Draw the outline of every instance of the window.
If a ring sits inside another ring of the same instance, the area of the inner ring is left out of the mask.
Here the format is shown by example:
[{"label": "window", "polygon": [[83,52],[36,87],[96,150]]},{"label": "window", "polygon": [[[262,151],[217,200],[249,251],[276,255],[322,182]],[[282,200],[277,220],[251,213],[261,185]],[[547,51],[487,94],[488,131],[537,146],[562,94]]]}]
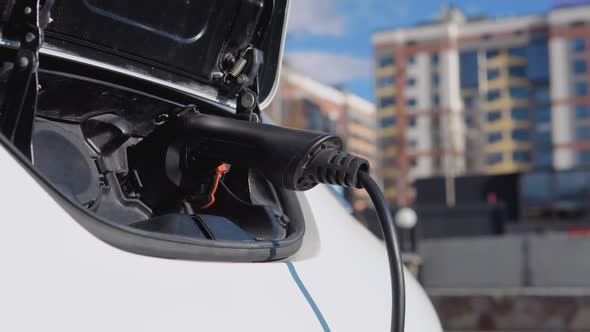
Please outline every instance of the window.
[{"label": "window", "polygon": [[431,60],[432,64],[438,64],[439,62],[439,56],[438,54],[434,54],[431,56]]},{"label": "window", "polygon": [[411,56],[409,57],[407,57],[406,60],[407,64],[415,64],[415,57]]},{"label": "window", "polygon": [[501,141],[503,136],[501,132],[492,132],[488,134],[488,143],[495,143]]},{"label": "window", "polygon": [[391,116],[389,116],[381,118],[380,123],[380,127],[383,128],[387,128],[391,126],[395,125],[396,121],[395,122],[395,117]]},{"label": "window", "polygon": [[579,140],[586,140],[590,139],[590,127],[586,126],[583,126],[576,128],[576,139]]},{"label": "window", "polygon": [[584,105],[580,105],[575,107],[575,116],[577,120],[586,120],[590,119],[590,109],[588,106]]},{"label": "window", "polygon": [[528,130],[526,129],[516,129],[512,131],[512,139],[516,141],[522,142],[526,142],[529,141],[530,137],[530,134]]},{"label": "window", "polygon": [[527,71],[525,66],[513,66],[509,67],[509,75],[512,77],[522,78],[527,77]]},{"label": "window", "polygon": [[440,78],[438,74],[434,73],[436,74],[433,74],[432,78],[432,82],[433,86],[438,86],[440,82]]},{"label": "window", "polygon": [[416,99],[412,98],[411,98],[407,100],[407,105],[410,107],[415,107],[417,103]]},{"label": "window", "polygon": [[502,115],[500,111],[494,111],[487,113],[487,121],[490,122],[495,122],[501,119]]},{"label": "window", "polygon": [[580,82],[576,82],[574,85],[574,95],[577,96],[584,96],[588,94],[588,90],[587,83],[584,81]]},{"label": "window", "polygon": [[525,209],[528,207],[532,208],[540,206],[548,206],[554,202],[554,188],[552,179],[552,175],[548,172],[535,172],[533,173],[525,173],[522,175],[520,184],[522,201]]},{"label": "window", "polygon": [[408,142],[408,147],[413,150],[417,148],[418,143],[417,143],[416,139],[409,139]]},{"label": "window", "polygon": [[394,64],[394,57],[391,55],[382,55],[379,59],[379,67],[385,67],[390,66]]},{"label": "window", "polygon": [[548,43],[546,39],[541,39],[530,44],[527,48],[527,77],[533,82],[548,82],[550,74],[549,71],[549,56]]},{"label": "window", "polygon": [[475,98],[472,96],[465,96],[463,99],[463,103],[465,108],[474,108],[475,104]]},{"label": "window", "polygon": [[578,74],[585,74],[587,71],[587,62],[583,59],[578,59],[574,61],[572,65],[573,73]]},{"label": "window", "polygon": [[487,92],[487,100],[489,101],[493,101],[498,99],[501,97],[501,93],[500,90],[492,90]]},{"label": "window", "polygon": [[392,86],[395,84],[395,80],[394,77],[390,76],[386,76],[388,77],[381,77],[378,82],[379,89],[380,88],[384,88]]},{"label": "window", "polygon": [[395,104],[395,99],[393,96],[389,96],[387,97],[383,97],[379,99],[379,106],[380,108],[384,108],[392,106]]},{"label": "window", "polygon": [[503,154],[501,153],[491,153],[487,155],[487,163],[490,165],[498,164],[503,162]]},{"label": "window", "polygon": [[551,146],[552,144],[552,135],[551,131],[540,131],[536,132],[534,140],[535,140],[535,144],[539,146]]},{"label": "window", "polygon": [[550,102],[550,95],[549,88],[546,86],[542,86],[544,87],[539,87],[534,90],[533,93],[533,97],[534,101],[538,104],[546,104]]},{"label": "window", "polygon": [[528,109],[524,108],[515,108],[511,110],[511,118],[514,120],[528,120],[529,116],[529,112]]},{"label": "window", "polygon": [[510,95],[512,98],[523,99],[527,99],[529,96],[529,89],[525,87],[510,87],[509,90]]},{"label": "window", "polygon": [[323,131],[325,124],[326,119],[323,114],[319,105],[308,99],[303,99],[303,107],[305,111],[306,117],[307,127],[311,130],[319,131]]},{"label": "window", "polygon": [[433,97],[433,103],[435,107],[441,106],[440,105],[440,96],[437,94],[436,93]]},{"label": "window", "polygon": [[410,86],[414,86],[416,83],[416,79],[414,78],[408,78],[407,81],[407,85]]},{"label": "window", "polygon": [[416,127],[417,122],[416,118],[409,118],[408,121],[408,126],[413,128]]},{"label": "window", "polygon": [[496,68],[495,69],[491,69],[487,70],[487,78],[488,80],[492,80],[498,78],[500,75],[500,70]]},{"label": "window", "polygon": [[508,53],[512,56],[526,56],[527,54],[527,52],[526,47],[512,47],[514,48],[509,48]]},{"label": "window", "polygon": [[389,136],[385,137],[381,137],[379,141],[380,146],[384,148],[385,147],[389,147],[397,145],[397,138],[393,136]]},{"label": "window", "polygon": [[468,128],[472,128],[473,126],[473,118],[470,116],[465,116],[464,120],[465,124],[466,127]]},{"label": "window", "polygon": [[535,120],[537,124],[547,124],[551,122],[551,117],[552,119],[551,113],[551,109],[548,107],[541,107],[543,108],[536,109]]},{"label": "window", "polygon": [[580,151],[580,157],[579,155],[580,163],[586,164],[590,164],[590,150],[582,150],[584,151]]},{"label": "window", "polygon": [[477,87],[478,83],[478,56],[476,51],[467,51],[465,52],[461,52],[460,57],[460,79],[461,87]]},{"label": "window", "polygon": [[513,160],[520,163],[527,163],[531,162],[532,158],[531,157],[531,153],[528,151],[518,150],[513,152]]},{"label": "window", "polygon": [[537,168],[551,168],[553,163],[553,154],[552,150],[545,150],[547,151],[542,151],[536,154],[535,157],[535,164]]},{"label": "window", "polygon": [[571,42],[571,47],[572,51],[577,52],[584,52],[586,49],[586,40],[581,38],[577,38],[579,39],[573,39]]},{"label": "window", "polygon": [[500,54],[499,50],[488,50],[486,53],[486,57],[487,59],[491,59],[496,57]]}]

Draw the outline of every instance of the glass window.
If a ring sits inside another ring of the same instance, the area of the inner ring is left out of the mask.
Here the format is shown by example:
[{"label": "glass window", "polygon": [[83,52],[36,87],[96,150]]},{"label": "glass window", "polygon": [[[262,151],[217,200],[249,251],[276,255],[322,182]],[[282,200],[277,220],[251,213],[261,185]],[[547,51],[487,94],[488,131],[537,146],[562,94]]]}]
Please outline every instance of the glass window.
[{"label": "glass window", "polygon": [[503,154],[501,153],[491,153],[487,155],[487,163],[490,165],[498,164],[503,162]]},{"label": "glass window", "polygon": [[379,59],[379,67],[386,67],[394,64],[394,57],[391,55],[382,55]]},{"label": "glass window", "polygon": [[487,92],[487,100],[489,101],[493,101],[498,99],[501,97],[501,93],[500,90],[492,90]]},{"label": "glass window", "polygon": [[551,131],[539,131],[535,133],[535,144],[539,146],[551,146],[552,144],[552,135]]},{"label": "glass window", "polygon": [[573,39],[571,42],[571,47],[572,51],[577,52],[581,52],[585,51],[586,47],[586,40],[581,38],[577,38],[579,39]]},{"label": "glass window", "polygon": [[[379,141],[379,143],[381,146],[382,147],[388,147],[397,145],[397,138],[393,136],[389,136],[385,137],[381,137]],[[395,122],[395,119],[394,120]]]},{"label": "glass window", "polygon": [[520,163],[526,163],[531,162],[532,158],[531,157],[531,153],[528,151],[520,150],[518,150],[513,152],[513,160]]},{"label": "glass window", "polygon": [[488,69],[487,72],[487,78],[488,80],[492,80],[498,78],[500,75],[500,70],[496,68],[492,69]]},{"label": "glass window", "polygon": [[488,134],[488,143],[494,143],[500,141],[501,141],[503,136],[501,132],[492,132]]},{"label": "glass window", "polygon": [[386,128],[395,125],[396,122],[395,117],[391,116],[389,116],[381,118],[380,123],[380,127],[382,128]]},{"label": "glass window", "polygon": [[535,102],[539,104],[543,104],[551,102],[550,101],[550,95],[549,88],[546,86],[542,86],[544,87],[539,87],[534,90],[533,93],[533,97]]},{"label": "glass window", "polygon": [[406,60],[407,64],[412,65],[410,64],[415,64],[415,60],[416,61],[414,56],[409,56],[411,57],[407,57]]},{"label": "glass window", "polygon": [[514,48],[509,48],[508,53],[512,56],[526,56],[527,54],[527,52],[526,47],[512,47]]},{"label": "glass window", "polygon": [[574,95],[577,96],[584,96],[588,94],[588,90],[587,83],[585,82],[576,82],[574,85]]},{"label": "glass window", "polygon": [[466,127],[469,128],[473,127],[473,118],[470,116],[465,116],[464,120],[465,124]]},{"label": "glass window", "polygon": [[500,54],[499,50],[489,50],[487,51],[486,52],[486,58],[491,59],[499,55]]},{"label": "glass window", "polygon": [[586,209],[586,204],[588,197],[588,185],[587,187],[585,171],[563,171],[557,173],[557,184],[558,188],[557,192],[560,205],[565,206],[569,209],[575,210]]},{"label": "glass window", "polygon": [[590,138],[590,127],[586,126],[581,126],[576,128],[576,139],[579,140],[589,140]]},{"label": "glass window", "polygon": [[575,109],[576,119],[581,120],[585,120],[590,119],[590,107],[589,107],[585,105],[577,105]]},{"label": "glass window", "polygon": [[514,120],[526,120],[529,118],[529,114],[528,109],[524,108],[515,108],[511,110],[511,118]]},{"label": "glass window", "polygon": [[383,108],[393,106],[395,103],[395,98],[392,96],[386,96],[388,97],[383,97],[379,99],[379,107]]},{"label": "glass window", "polygon": [[551,122],[552,117],[551,113],[551,109],[548,107],[543,107],[535,109],[536,114],[535,115],[535,122],[538,124],[547,124]]},{"label": "glass window", "polygon": [[572,65],[573,72],[576,74],[585,74],[587,71],[587,62],[583,59],[578,59],[574,61]]},{"label": "glass window", "polygon": [[308,99],[303,99],[303,107],[305,111],[306,117],[307,127],[309,130],[322,131],[324,130],[326,119],[323,114],[319,105]]},{"label": "glass window", "polygon": [[584,151],[580,151],[580,155],[579,158],[581,163],[586,164],[590,164],[590,150],[582,150]]},{"label": "glass window", "polygon": [[440,79],[439,75],[435,73],[434,75],[433,73],[432,79],[432,83],[434,86],[438,86],[440,81]]},{"label": "glass window", "polygon": [[416,118],[409,118],[408,121],[408,126],[411,127],[416,127],[417,122]]},{"label": "glass window", "polygon": [[434,106],[438,107],[439,105],[440,107],[440,96],[437,94],[436,93],[433,97],[433,102]]},{"label": "glass window", "polygon": [[379,78],[378,85],[380,88],[384,88],[392,86],[395,84],[395,78],[391,76],[385,76],[387,77],[383,77]]},{"label": "glass window", "polygon": [[520,78],[527,77],[527,71],[525,66],[512,66],[510,67],[509,68],[509,74],[511,77],[515,77]]},{"label": "glass window", "polygon": [[439,62],[439,56],[438,54],[434,54],[431,56],[431,60],[433,64],[438,64]]},{"label": "glass window", "polygon": [[475,100],[476,99],[472,96],[465,96],[463,99],[464,107],[467,108],[474,108]]},{"label": "glass window", "polygon": [[528,129],[524,129],[520,128],[521,129],[516,129],[512,131],[512,139],[516,141],[524,142],[529,141],[530,137],[530,134]]},{"label": "glass window", "polygon": [[527,48],[527,75],[529,79],[533,82],[545,82],[549,80],[550,73],[549,72],[549,58],[548,43],[546,39],[542,39],[534,42],[530,44]]},{"label": "glass window", "polygon": [[521,183],[520,183],[522,199],[525,207],[530,206],[530,207],[547,205],[553,203],[554,197],[554,190],[552,184],[552,175],[548,172],[538,172],[534,173],[524,173],[521,178]]},{"label": "glass window", "polygon": [[553,154],[552,150],[547,150],[545,151],[541,151],[535,155],[535,159],[534,160],[536,167],[541,168],[551,168],[553,163]]},{"label": "glass window", "polygon": [[460,57],[460,77],[461,87],[477,87],[478,83],[478,57],[476,51],[467,51],[465,52],[461,52]]},{"label": "glass window", "polygon": [[412,98],[411,98],[407,100],[407,105],[411,107],[415,107],[417,103],[416,99]]},{"label": "glass window", "polygon": [[509,92],[511,97],[513,98],[522,99],[527,99],[529,96],[529,89],[526,87],[516,87],[514,86],[509,88]]},{"label": "glass window", "polygon": [[487,113],[487,121],[490,122],[495,122],[501,119],[502,115],[503,114],[499,111],[492,111]]},{"label": "glass window", "polygon": [[407,85],[410,86],[414,86],[416,83],[416,79],[414,78],[408,78],[407,81]]}]

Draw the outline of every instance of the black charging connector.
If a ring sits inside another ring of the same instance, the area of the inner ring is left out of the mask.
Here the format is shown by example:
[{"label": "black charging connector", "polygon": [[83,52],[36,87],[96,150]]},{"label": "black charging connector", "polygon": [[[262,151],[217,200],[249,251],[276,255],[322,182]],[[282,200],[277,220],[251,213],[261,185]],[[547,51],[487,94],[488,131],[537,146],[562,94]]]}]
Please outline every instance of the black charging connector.
[{"label": "black charging connector", "polygon": [[369,164],[367,160],[342,152],[342,142],[337,136],[329,134],[224,118],[205,115],[194,111],[184,115],[183,128],[185,135],[192,138],[193,142],[206,147],[208,158],[215,158],[221,161],[259,169],[274,184],[290,190],[305,191],[321,183],[354,188],[365,188],[376,208],[384,236],[389,261],[392,289],[392,316],[391,331],[400,332],[404,330],[405,316],[405,293],[403,265],[394,226],[394,221],[391,210],[380,189],[369,174]]}]

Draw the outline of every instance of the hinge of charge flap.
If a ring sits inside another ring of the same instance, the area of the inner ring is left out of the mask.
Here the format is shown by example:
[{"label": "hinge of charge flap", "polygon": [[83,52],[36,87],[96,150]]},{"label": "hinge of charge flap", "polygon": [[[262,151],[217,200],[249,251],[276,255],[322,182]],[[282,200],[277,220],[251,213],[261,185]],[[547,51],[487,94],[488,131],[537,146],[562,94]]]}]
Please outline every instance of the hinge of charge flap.
[{"label": "hinge of charge flap", "polygon": [[225,59],[232,65],[225,76],[225,83],[230,85],[237,96],[236,105],[236,117],[244,120],[260,122],[260,111],[258,103],[258,75],[263,63],[263,52],[256,48],[250,46],[243,50],[238,58]]},{"label": "hinge of charge flap", "polygon": [[30,159],[32,158],[31,145],[33,126],[37,105],[38,89],[39,85],[37,72],[39,63],[39,51],[43,42],[43,30],[50,21],[50,9],[54,0],[5,0],[0,6],[0,24],[2,43],[0,43],[0,52],[14,53],[14,47],[17,52],[7,81],[3,99],[0,103],[0,132],[13,142],[18,149]]}]

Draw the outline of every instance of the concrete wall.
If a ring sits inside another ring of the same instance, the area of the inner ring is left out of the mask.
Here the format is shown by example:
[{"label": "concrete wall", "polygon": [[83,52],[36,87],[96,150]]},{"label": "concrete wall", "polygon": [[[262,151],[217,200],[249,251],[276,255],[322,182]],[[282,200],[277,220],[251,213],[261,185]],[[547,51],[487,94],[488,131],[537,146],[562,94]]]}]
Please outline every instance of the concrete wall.
[{"label": "concrete wall", "polygon": [[555,288],[590,287],[590,237],[559,234],[549,234],[547,235],[516,235],[497,237],[484,237],[465,239],[424,240],[420,243],[419,252],[423,260],[423,265],[420,277],[425,288],[467,288],[474,289],[536,287]]}]

